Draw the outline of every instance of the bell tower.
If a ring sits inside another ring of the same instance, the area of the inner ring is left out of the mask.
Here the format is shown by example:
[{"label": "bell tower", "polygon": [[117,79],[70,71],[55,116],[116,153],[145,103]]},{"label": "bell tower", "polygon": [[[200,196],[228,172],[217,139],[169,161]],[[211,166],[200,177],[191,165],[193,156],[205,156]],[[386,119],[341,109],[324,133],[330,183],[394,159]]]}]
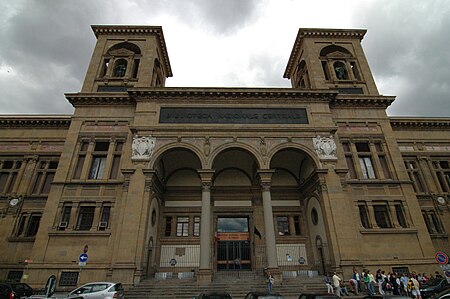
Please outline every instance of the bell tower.
[{"label": "bell tower", "polygon": [[97,41],[82,88],[82,93],[108,92],[126,92],[128,87],[161,87],[165,86],[165,79],[172,76],[172,72],[164,38],[162,27],[158,26],[130,26],[120,25],[116,26],[104,25],[93,25],[92,29],[97,39]]},{"label": "bell tower", "polygon": [[340,93],[347,94],[379,95],[377,88],[361,45],[361,42],[367,30],[337,29],[308,29],[300,28],[284,74],[284,78],[290,79],[293,88],[304,89],[320,89],[335,90]]}]

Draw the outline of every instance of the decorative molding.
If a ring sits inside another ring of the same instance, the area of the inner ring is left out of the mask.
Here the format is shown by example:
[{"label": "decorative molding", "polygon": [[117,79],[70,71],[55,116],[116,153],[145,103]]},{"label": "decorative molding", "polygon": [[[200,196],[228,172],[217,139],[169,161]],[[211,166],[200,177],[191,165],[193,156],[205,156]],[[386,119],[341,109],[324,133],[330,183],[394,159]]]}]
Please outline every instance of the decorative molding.
[{"label": "decorative molding", "polygon": [[337,96],[337,92],[333,91],[307,91],[290,88],[206,88],[190,88],[168,87],[162,88],[132,88],[128,89],[129,96],[137,101],[141,101],[146,98],[161,99],[188,98],[203,99],[251,99],[263,99],[294,100],[301,101],[306,99],[309,101],[317,101],[328,102]]},{"label": "decorative molding", "polygon": [[59,116],[53,115],[27,116],[3,115],[0,118],[0,128],[19,128],[24,127],[28,128],[31,127],[36,128],[69,129],[71,122],[71,116],[67,115],[63,115]]},{"label": "decorative molding", "polygon": [[103,94],[97,93],[93,94],[83,93],[66,93],[65,95],[67,100],[75,107],[95,105],[96,106],[101,106],[105,105],[108,106],[112,105],[116,106],[131,105],[135,105],[135,100],[131,98],[125,93],[119,93],[109,94],[105,93]]},{"label": "decorative molding", "polygon": [[330,100],[330,107],[374,107],[386,109],[388,107],[394,102],[395,98],[394,96],[379,96],[357,95],[342,95],[342,94]]},{"label": "decorative molding", "polygon": [[431,130],[435,130],[450,129],[450,118],[426,118],[416,117],[412,118],[408,117],[391,117],[389,118],[392,128],[408,129],[417,130],[424,129]]},{"label": "decorative molding", "polygon": [[163,33],[162,26],[141,26],[119,25],[92,25],[91,27],[97,39],[99,35],[142,35],[146,36],[150,35],[154,35],[158,37],[158,40],[161,47],[163,59],[163,64],[166,70],[166,76],[171,77],[173,76],[170,63],[166,45]]}]

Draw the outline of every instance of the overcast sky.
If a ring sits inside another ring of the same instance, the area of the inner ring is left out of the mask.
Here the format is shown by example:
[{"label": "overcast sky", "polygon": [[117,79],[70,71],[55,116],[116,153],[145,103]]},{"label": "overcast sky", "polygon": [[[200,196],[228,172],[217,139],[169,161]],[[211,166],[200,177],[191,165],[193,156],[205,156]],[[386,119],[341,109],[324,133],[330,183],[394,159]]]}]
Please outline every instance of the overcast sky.
[{"label": "overcast sky", "polygon": [[0,1],[0,113],[7,114],[41,113],[48,114],[73,113],[73,108],[64,97],[64,93],[80,91],[96,40],[90,28],[90,24],[162,25],[174,77],[166,80],[166,86],[201,87],[290,87],[289,81],[282,77],[299,28],[359,28],[368,30],[362,44],[380,93],[398,97],[388,111],[391,116],[450,116],[450,1],[446,0],[317,0],[313,1],[295,0],[123,0],[35,0]]}]

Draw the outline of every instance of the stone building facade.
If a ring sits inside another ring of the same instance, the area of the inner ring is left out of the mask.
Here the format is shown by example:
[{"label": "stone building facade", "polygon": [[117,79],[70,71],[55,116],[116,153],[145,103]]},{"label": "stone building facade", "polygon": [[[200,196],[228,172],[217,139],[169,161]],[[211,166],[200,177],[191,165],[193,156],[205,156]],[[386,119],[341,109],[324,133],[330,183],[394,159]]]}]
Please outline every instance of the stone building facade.
[{"label": "stone building facade", "polygon": [[[434,257],[437,251],[450,252],[450,118],[420,118],[388,117],[385,111],[395,98],[379,94],[361,45],[366,30],[299,29],[284,75],[292,84],[292,88],[187,88],[165,87],[165,81],[172,73],[162,28],[154,26],[92,26],[97,41],[81,92],[65,95],[76,111],[71,115],[0,115],[0,268],[0,279],[25,280],[32,286],[42,286],[49,275],[56,274],[60,287],[69,287],[89,281],[112,280],[134,285],[149,277],[194,276],[201,282],[209,282],[218,271],[253,271],[260,274],[266,267],[278,276],[338,271],[348,278],[354,268],[384,269],[390,271],[415,271],[433,273],[439,269]],[[79,257],[85,251],[89,260],[80,264]]]}]

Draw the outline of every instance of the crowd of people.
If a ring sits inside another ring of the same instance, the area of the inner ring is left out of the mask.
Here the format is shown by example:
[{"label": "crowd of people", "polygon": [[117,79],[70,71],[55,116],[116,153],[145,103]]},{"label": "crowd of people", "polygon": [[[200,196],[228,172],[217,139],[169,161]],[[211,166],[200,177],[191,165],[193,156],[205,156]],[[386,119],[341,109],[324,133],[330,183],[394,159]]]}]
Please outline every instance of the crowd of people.
[{"label": "crowd of people", "polygon": [[399,274],[394,272],[387,272],[378,269],[374,275],[370,270],[364,269],[360,274],[357,269],[353,269],[353,275],[348,281],[349,290],[348,290],[342,278],[338,276],[336,272],[332,275],[328,272],[324,277],[324,283],[326,284],[328,293],[337,295],[338,296],[349,296],[349,292],[351,292],[356,295],[360,293],[366,293],[371,296],[376,294],[385,295],[402,295],[411,297],[417,299],[421,299],[420,286],[427,283],[429,279],[438,278],[442,278],[438,271],[433,274],[427,275],[424,273],[403,273]]}]

